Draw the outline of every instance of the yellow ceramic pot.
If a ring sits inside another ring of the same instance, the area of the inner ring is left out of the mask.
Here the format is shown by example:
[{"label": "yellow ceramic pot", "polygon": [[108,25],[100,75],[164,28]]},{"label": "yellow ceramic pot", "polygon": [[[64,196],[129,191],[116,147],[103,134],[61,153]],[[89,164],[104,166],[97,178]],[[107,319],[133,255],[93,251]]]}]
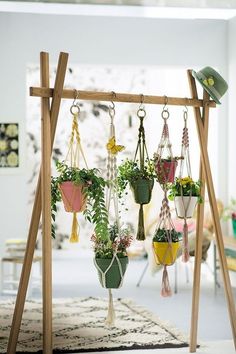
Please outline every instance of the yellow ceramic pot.
[{"label": "yellow ceramic pot", "polygon": [[156,260],[158,264],[168,265],[172,265],[175,261],[177,257],[177,253],[180,246],[180,242],[175,242],[171,243],[165,242],[153,242],[153,249],[155,257]]}]

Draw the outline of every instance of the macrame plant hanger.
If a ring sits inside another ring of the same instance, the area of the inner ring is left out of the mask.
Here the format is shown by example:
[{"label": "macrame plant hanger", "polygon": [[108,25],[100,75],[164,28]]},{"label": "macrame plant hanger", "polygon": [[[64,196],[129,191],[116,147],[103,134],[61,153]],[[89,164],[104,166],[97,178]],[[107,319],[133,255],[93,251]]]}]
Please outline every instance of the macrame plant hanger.
[{"label": "macrame plant hanger", "polygon": [[[189,139],[187,123],[188,115],[188,110],[186,106],[185,109],[183,113],[184,123],[183,133],[182,137],[181,156],[182,158],[180,163],[179,176],[179,181],[182,177],[183,178],[184,167],[186,164],[187,175],[189,178],[193,178],[192,177],[189,148]],[[184,202],[183,191],[183,186],[181,185],[180,189],[181,195],[181,199],[183,214],[184,223],[183,228],[182,254],[182,258],[183,262],[187,262],[189,259],[189,255],[188,232],[188,223],[187,225],[188,212],[192,197],[192,191],[190,188],[190,193],[189,197],[184,197],[187,199],[187,203]],[[176,208],[176,212],[177,216],[179,216],[177,210]]]},{"label": "macrame plant hanger", "polygon": [[[75,89],[75,98],[71,107],[70,108],[70,112],[73,116],[72,123],[72,127],[71,134],[69,140],[69,145],[67,153],[65,158],[65,162],[68,161],[71,167],[79,169],[81,160],[82,159],[87,169],[88,169],[87,163],[81,143],[78,123],[80,112],[79,102],[76,102],[78,98],[78,94]],[[80,210],[79,209],[75,210],[72,205],[75,197],[76,190],[76,186],[73,186],[72,195],[69,201],[62,188],[59,188],[67,211],[73,212],[73,219],[70,240],[70,242],[75,243],[79,241],[79,226],[77,218],[77,212],[82,211],[86,202],[84,199],[84,204]]]},{"label": "macrame plant hanger", "polygon": [[159,222],[156,230],[164,229],[167,246],[164,249],[164,251],[156,254],[154,250],[154,254],[157,264],[162,264],[164,267],[163,271],[162,280],[161,294],[164,298],[172,295],[171,287],[170,286],[168,274],[167,267],[171,265],[175,262],[176,256],[176,252],[173,251],[172,242],[172,234],[175,230],[171,215],[167,194],[167,190],[164,190],[164,198],[163,198],[160,212],[159,217]]},{"label": "macrame plant hanger", "polygon": [[[164,122],[161,138],[159,143],[157,152],[154,156],[157,176],[164,193],[164,197],[162,201],[162,204],[159,217],[159,221],[155,234],[159,230],[163,230],[165,242],[163,246],[161,241],[158,247],[158,242],[154,242],[157,244],[157,249],[153,248],[155,258],[158,264],[162,264],[164,266],[162,280],[162,284],[161,295],[165,297],[172,295],[168,277],[167,266],[171,265],[175,262],[176,254],[173,254],[172,235],[175,231],[175,227],[171,218],[171,214],[167,194],[167,183],[174,177],[173,175],[176,170],[171,168],[168,170],[162,161],[163,156],[165,148],[167,149],[168,153],[168,157],[171,163],[173,160],[172,145],[170,141],[169,134],[169,130],[168,126],[167,121],[169,117],[169,112],[166,107],[167,101],[167,96],[166,99],[166,103],[162,111],[161,115]],[[163,251],[159,249],[163,247]]]},{"label": "macrame plant hanger", "polygon": [[[141,173],[144,172],[145,166],[145,155],[148,162],[150,162],[150,161],[146,145],[145,132],[143,122],[146,115],[146,111],[144,106],[143,103],[143,95],[141,95],[141,103],[137,112],[137,115],[140,121],[138,139],[137,145],[134,157],[134,162],[136,162],[139,164],[139,168]],[[146,202],[139,201],[141,202],[135,201],[140,204],[138,222],[138,227],[136,239],[139,240],[145,240],[144,214],[143,209],[143,205],[148,203]],[[150,183],[149,188],[149,193],[151,197],[151,191],[153,186],[153,182],[152,185]],[[149,203],[150,199],[148,202]]]},{"label": "macrame plant hanger", "polygon": [[[161,115],[164,122],[161,138],[158,147],[157,151],[154,155],[155,165],[157,177],[158,180],[163,189],[164,189],[167,183],[174,181],[174,177],[177,164],[176,158],[173,157],[172,149],[172,145],[170,141],[169,134],[169,130],[168,126],[167,121],[169,117],[169,112],[166,107],[168,100],[166,96],[166,102],[163,108]],[[167,156],[168,160],[164,159],[164,154],[165,148],[168,152]]]},{"label": "macrame plant hanger", "polygon": [[[117,179],[117,160],[116,156],[118,152],[123,150],[125,146],[117,145],[116,146],[115,128],[114,124],[115,110],[115,106],[112,100],[112,104],[109,108],[110,124],[110,129],[109,140],[106,146],[108,151],[107,164],[107,177],[108,185],[106,197],[106,206],[108,213],[109,218],[111,218],[111,204],[113,200],[114,213],[114,217],[118,230],[118,239],[120,236],[120,223],[119,216],[118,197],[116,181]],[[108,313],[105,322],[108,326],[113,326],[115,322],[115,313],[113,301],[112,289],[107,287],[106,280],[106,275],[109,271],[115,261],[117,262],[121,280],[118,288],[122,287],[124,276],[124,272],[121,263],[117,254],[117,249],[115,249],[110,264],[104,272],[95,260],[97,259],[94,259],[95,266],[101,275],[102,281],[102,285],[104,288],[108,288],[109,296]],[[113,93],[114,97],[115,95],[114,91]]]}]

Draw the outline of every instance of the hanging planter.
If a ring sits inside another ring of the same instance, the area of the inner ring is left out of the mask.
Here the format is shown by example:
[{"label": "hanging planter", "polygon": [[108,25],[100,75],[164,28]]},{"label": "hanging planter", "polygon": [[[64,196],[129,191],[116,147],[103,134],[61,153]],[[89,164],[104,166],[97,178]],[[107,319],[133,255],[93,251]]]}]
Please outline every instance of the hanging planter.
[{"label": "hanging planter", "polygon": [[155,169],[157,177],[157,179],[160,184],[173,183],[175,178],[175,174],[178,163],[177,160],[173,159],[174,160],[166,159],[155,159],[154,161],[155,165]]},{"label": "hanging planter", "polygon": [[144,214],[143,209],[143,205],[148,204],[151,199],[151,195],[154,183],[155,173],[153,160],[149,159],[146,145],[144,125],[143,126],[143,121],[146,115],[146,112],[143,106],[143,95],[141,98],[141,104],[137,112],[137,115],[140,120],[138,139],[137,145],[135,153],[134,160],[126,160],[122,165],[118,167],[118,174],[117,178],[119,191],[119,196],[121,197],[127,185],[130,184],[131,190],[133,191],[135,202],[140,205],[139,209],[138,224],[136,240],[145,240]]},{"label": "hanging planter", "polygon": [[[106,184],[105,180],[99,176],[99,171],[96,169],[89,169],[85,157],[82,147],[80,138],[78,122],[80,110],[79,104],[75,102],[78,97],[77,91],[76,93],[76,97],[70,109],[70,111],[73,117],[71,134],[69,142],[69,148],[65,160],[61,162],[57,161],[56,168],[60,176],[51,178],[51,213],[54,223],[57,210],[57,203],[63,200],[65,209],[68,212],[73,213],[73,218],[71,231],[70,242],[79,242],[79,227],[76,213],[83,211],[83,213],[86,219],[94,224],[96,234],[102,238],[106,237],[108,222],[108,215],[105,206],[105,199],[104,192]],[[79,168],[81,156],[86,167],[87,168]],[[53,222],[52,227],[52,237],[55,237],[55,226]]]},{"label": "hanging planter", "polygon": [[98,271],[99,280],[102,287],[111,289],[115,289],[120,288],[123,282],[124,275],[126,271],[128,264],[128,256],[121,258],[116,257],[116,258],[109,259],[105,258],[95,258],[95,261],[96,267]]},{"label": "hanging planter", "polygon": [[175,201],[176,212],[177,216],[181,218],[190,218],[192,217],[197,203],[202,203],[202,199],[200,191],[201,185],[201,181],[193,181],[191,177],[187,176],[182,178],[176,178],[173,184],[169,185],[169,192],[168,196],[169,200]]},{"label": "hanging planter", "polygon": [[179,240],[180,234],[174,229],[168,230],[159,228],[156,232],[153,238],[153,249],[154,253],[157,263],[164,265],[171,265],[175,262],[180,244]]},{"label": "hanging planter", "polygon": [[70,181],[62,182],[59,186],[64,207],[66,212],[82,212],[85,207],[86,203],[86,199],[83,190],[84,186],[83,184],[77,185]]},{"label": "hanging planter", "polygon": [[179,218],[192,218],[195,210],[195,207],[197,203],[198,197],[194,196],[188,197],[190,196],[176,196],[174,200],[175,202],[175,207],[176,213]]},{"label": "hanging planter", "polygon": [[147,204],[150,202],[151,198],[154,181],[153,179],[149,179],[139,178],[136,180],[134,180],[130,182],[131,189],[132,189],[134,197],[136,203],[141,204]]},{"label": "hanging planter", "polygon": [[[73,213],[73,220],[70,242],[78,242],[78,225],[76,217],[76,213],[82,211],[86,219],[94,224],[95,230],[101,237],[105,237],[105,233],[108,225],[108,217],[107,212],[104,206],[105,204],[105,200],[104,191],[106,183],[104,179],[100,177],[97,169],[81,169],[69,166],[64,162],[57,162],[56,167],[59,173],[59,177],[52,177],[51,184],[51,193],[52,199],[51,208],[53,221],[55,222],[55,220],[57,209],[57,203],[62,201],[64,197],[66,211]],[[56,237],[54,223],[52,226],[52,237]]]},{"label": "hanging planter", "polygon": [[123,228],[119,229],[117,223],[113,223],[108,229],[108,237],[102,240],[95,234],[92,235],[91,240],[93,244],[93,247],[95,254],[94,262],[97,269],[100,282],[103,287],[108,288],[118,288],[122,285],[123,279],[128,263],[127,249],[130,245],[133,238],[130,232],[129,228]]},{"label": "hanging planter", "polygon": [[156,262],[164,266],[163,270],[161,295],[165,297],[167,296],[171,296],[172,293],[171,290],[168,276],[167,267],[171,265],[175,262],[178,253],[179,245],[179,238],[181,234],[176,231],[172,222],[170,208],[168,203],[167,192],[164,188],[164,195],[160,212],[158,225],[155,232],[152,242],[153,250]]}]

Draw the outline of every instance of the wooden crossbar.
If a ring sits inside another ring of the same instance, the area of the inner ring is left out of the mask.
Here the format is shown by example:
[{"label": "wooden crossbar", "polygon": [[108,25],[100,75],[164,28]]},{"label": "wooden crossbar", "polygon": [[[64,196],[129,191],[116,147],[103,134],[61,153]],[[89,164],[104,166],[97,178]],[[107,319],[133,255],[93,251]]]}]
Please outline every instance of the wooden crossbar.
[{"label": "wooden crossbar", "polygon": [[[133,103],[138,103],[142,102],[148,104],[155,104],[185,106],[199,107],[203,107],[205,103],[202,99],[186,98],[173,97],[161,96],[148,95],[136,94],[120,93],[106,92],[92,91],[72,90],[66,89],[68,90],[63,90],[61,97],[67,99],[75,99],[77,95],[77,98],[83,100],[106,101],[120,102]],[[52,88],[40,87],[30,87],[30,95],[36,97],[42,97],[46,98],[53,97],[54,92]],[[216,107],[216,103],[210,99],[207,103],[209,107]]]}]

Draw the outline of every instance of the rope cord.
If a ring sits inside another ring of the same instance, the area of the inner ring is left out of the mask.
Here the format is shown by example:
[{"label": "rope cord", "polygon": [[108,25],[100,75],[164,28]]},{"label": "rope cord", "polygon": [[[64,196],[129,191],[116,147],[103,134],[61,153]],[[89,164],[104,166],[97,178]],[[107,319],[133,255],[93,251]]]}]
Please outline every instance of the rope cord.
[{"label": "rope cord", "polygon": [[[184,196],[182,183],[180,189],[181,196],[180,203],[181,201],[180,208],[179,212],[175,201],[175,207],[177,216],[178,216],[184,219],[183,231],[182,254],[182,258],[183,262],[187,262],[189,259],[189,255],[188,232],[188,228],[187,219],[189,216],[189,211],[192,200],[192,190],[190,189],[190,196]],[[180,165],[179,175],[179,179],[183,178],[184,169],[185,165],[188,177],[192,178],[189,147],[189,139],[187,123],[188,117],[187,107],[183,114],[184,121],[184,125],[182,137],[181,154],[182,159]],[[187,198],[187,203],[186,201]],[[182,214],[183,211],[183,216]]]},{"label": "rope cord", "polygon": [[[154,155],[155,161],[156,170],[158,178],[158,180],[161,185],[163,190],[167,189],[166,188],[166,184],[170,181],[171,177],[175,171],[176,166],[172,163],[176,161],[173,157],[172,146],[172,145],[170,141],[169,130],[168,123],[167,125],[167,120],[169,117],[169,110],[164,107],[161,115],[164,122],[161,136],[157,151]],[[168,159],[171,163],[169,168],[167,170],[167,166],[165,166],[164,152],[165,150],[167,151],[167,155]]]}]

